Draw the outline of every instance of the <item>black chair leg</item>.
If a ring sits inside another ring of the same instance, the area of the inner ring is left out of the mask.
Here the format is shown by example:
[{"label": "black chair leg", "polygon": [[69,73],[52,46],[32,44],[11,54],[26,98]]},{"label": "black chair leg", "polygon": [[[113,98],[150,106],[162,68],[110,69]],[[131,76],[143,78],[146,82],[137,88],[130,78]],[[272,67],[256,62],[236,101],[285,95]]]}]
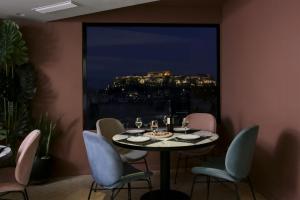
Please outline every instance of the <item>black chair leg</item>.
[{"label": "black chair leg", "polygon": [[180,163],[181,159],[181,154],[179,153],[177,160],[175,172],[174,184],[176,184],[178,173]]},{"label": "black chair leg", "polygon": [[211,180],[210,176],[207,176],[207,200],[209,200],[210,190],[210,178]]},{"label": "black chair leg", "polygon": [[236,195],[237,200],[240,200],[239,190],[238,183],[234,183],[235,187]]},{"label": "black chair leg", "polygon": [[252,196],[254,200],[256,200],[256,198],[254,190],[252,183],[250,179],[250,177],[246,178],[248,179],[248,184],[251,190]]},{"label": "black chair leg", "polygon": [[26,188],[24,189],[25,195],[27,200],[29,200],[29,198]]},{"label": "black chair leg", "polygon": [[91,185],[88,197],[88,200],[90,200],[91,194],[92,191],[95,183],[95,181],[93,181]]},{"label": "black chair leg", "polygon": [[111,196],[110,200],[114,200],[114,195],[115,189],[112,189],[111,192]]},{"label": "black chair leg", "polygon": [[146,171],[149,172],[149,168],[146,158],[144,158],[145,168],[146,166]]},{"label": "black chair leg", "polygon": [[98,186],[95,182],[93,190],[95,192],[97,192],[97,188]]},{"label": "black chair leg", "polygon": [[132,184],[128,183],[128,200],[131,200],[131,185]]},{"label": "black chair leg", "polygon": [[27,199],[25,192],[26,191],[21,191],[22,196],[24,200],[28,200]]},{"label": "black chair leg", "polygon": [[194,176],[192,185],[190,193],[190,199],[192,199],[193,192],[194,188],[194,186],[198,177],[199,176]]},{"label": "black chair leg", "polygon": [[[149,188],[150,188],[151,191],[152,187],[151,177],[150,176],[148,180],[147,180]],[[145,168],[146,166],[146,171],[149,172],[149,168],[146,158],[144,158]]]},{"label": "black chair leg", "polygon": [[151,192],[152,188],[152,185],[150,177],[146,179],[147,183],[148,183],[148,187]]},{"label": "black chair leg", "polygon": [[187,156],[185,156],[185,172],[187,172],[188,161],[189,157]]}]

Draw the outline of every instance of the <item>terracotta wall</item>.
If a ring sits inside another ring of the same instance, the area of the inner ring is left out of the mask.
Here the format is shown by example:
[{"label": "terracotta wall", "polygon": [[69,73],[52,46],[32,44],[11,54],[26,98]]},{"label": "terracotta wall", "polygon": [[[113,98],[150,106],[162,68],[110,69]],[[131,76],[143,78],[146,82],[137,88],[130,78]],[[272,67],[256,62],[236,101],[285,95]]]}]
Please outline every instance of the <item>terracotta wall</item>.
[{"label": "terracotta wall", "polygon": [[281,0],[268,1],[264,0],[235,0],[226,2],[223,11],[223,17],[221,25],[222,57],[222,74],[221,78],[222,114],[227,129],[236,131],[252,124],[260,124],[260,130],[252,175],[259,190],[269,199],[293,200],[300,199],[300,119],[299,115],[300,111],[299,75],[300,71],[300,22],[299,17],[300,1],[294,0],[285,1]]},{"label": "terracotta wall", "polygon": [[38,70],[38,86],[37,97],[34,104],[36,114],[42,112],[48,112],[52,119],[58,122],[59,133],[51,150],[55,157],[54,170],[55,175],[69,175],[87,173],[88,169],[87,161],[82,139],[82,66],[81,39],[82,41],[81,23],[72,22],[68,23],[56,22],[57,23],[39,24],[35,23],[23,24],[22,29],[29,47],[31,60]]},{"label": "terracotta wall", "polygon": [[[87,174],[89,170],[82,138],[82,114],[83,110],[82,93],[82,22],[134,22],[157,23],[219,23],[221,15],[220,7],[208,6],[185,6],[181,7],[164,5],[163,7],[156,3],[152,3],[145,5],[125,8],[93,15],[84,16],[62,21],[47,23],[21,22],[23,31],[30,50],[30,56],[32,61],[38,69],[39,73],[39,89],[35,104],[36,113],[40,113],[41,111],[48,112],[53,120],[58,120],[58,125],[60,132],[52,149],[55,159],[54,172],[54,176],[62,176],[82,174]],[[158,169],[159,159],[155,153],[150,156],[150,162],[152,169]]]}]

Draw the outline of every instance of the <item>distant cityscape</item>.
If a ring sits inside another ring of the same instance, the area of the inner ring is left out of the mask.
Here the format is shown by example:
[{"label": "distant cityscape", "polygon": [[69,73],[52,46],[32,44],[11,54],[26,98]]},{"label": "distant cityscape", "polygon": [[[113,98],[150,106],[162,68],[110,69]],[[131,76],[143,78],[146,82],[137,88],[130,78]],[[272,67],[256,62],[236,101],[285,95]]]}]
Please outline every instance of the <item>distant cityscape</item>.
[{"label": "distant cityscape", "polygon": [[214,114],[217,112],[217,82],[208,74],[186,75],[173,75],[171,71],[167,70],[154,72],[148,72],[147,74],[122,76],[115,77],[105,88],[101,88],[97,91],[92,92],[90,91],[88,95],[89,106],[91,111],[91,116],[88,118],[99,118],[99,114],[102,117],[110,117],[112,116],[121,119],[124,123],[133,124],[135,117],[140,116],[144,118],[144,120],[149,121],[152,119],[158,119],[162,118],[162,115],[166,114],[171,110],[172,114],[179,117],[179,118],[191,112],[208,112]]}]

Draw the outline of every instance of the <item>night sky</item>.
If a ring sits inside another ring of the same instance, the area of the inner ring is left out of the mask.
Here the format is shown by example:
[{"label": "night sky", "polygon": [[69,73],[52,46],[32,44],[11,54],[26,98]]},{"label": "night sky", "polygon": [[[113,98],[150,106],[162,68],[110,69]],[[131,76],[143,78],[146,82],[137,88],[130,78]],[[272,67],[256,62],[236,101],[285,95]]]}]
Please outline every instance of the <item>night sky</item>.
[{"label": "night sky", "polygon": [[87,82],[87,89],[104,89],[116,76],[131,75],[143,75],[150,71],[156,71],[169,70],[176,75],[183,75],[208,74],[212,75],[215,80],[217,80],[217,29],[214,27],[204,27],[196,26],[192,27],[182,26],[173,27],[169,26],[162,27],[154,26],[138,26],[131,25],[127,26],[88,26],[86,30],[86,39],[87,51],[86,60],[87,66],[86,70]]}]

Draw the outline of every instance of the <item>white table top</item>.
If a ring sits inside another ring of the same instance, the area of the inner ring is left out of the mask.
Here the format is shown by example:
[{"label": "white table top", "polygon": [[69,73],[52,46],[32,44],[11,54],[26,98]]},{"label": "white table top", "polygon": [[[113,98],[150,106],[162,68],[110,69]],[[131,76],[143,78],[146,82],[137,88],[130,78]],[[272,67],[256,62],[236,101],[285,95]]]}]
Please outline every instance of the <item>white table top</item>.
[{"label": "white table top", "polygon": [[154,138],[160,141],[155,143],[144,145],[141,143],[127,143],[124,139],[124,135],[122,135],[122,139],[120,141],[119,136],[121,135],[115,135],[112,139],[114,143],[115,144],[119,146],[126,147],[133,149],[137,149],[152,150],[152,148],[158,150],[170,149],[191,148],[195,147],[208,146],[214,143],[219,138],[218,134],[206,131],[198,131],[191,134],[196,134],[202,136],[211,136],[196,143],[187,142],[179,141],[168,141],[176,137],[185,134],[183,133],[174,133],[174,135],[170,137],[166,138]]}]

